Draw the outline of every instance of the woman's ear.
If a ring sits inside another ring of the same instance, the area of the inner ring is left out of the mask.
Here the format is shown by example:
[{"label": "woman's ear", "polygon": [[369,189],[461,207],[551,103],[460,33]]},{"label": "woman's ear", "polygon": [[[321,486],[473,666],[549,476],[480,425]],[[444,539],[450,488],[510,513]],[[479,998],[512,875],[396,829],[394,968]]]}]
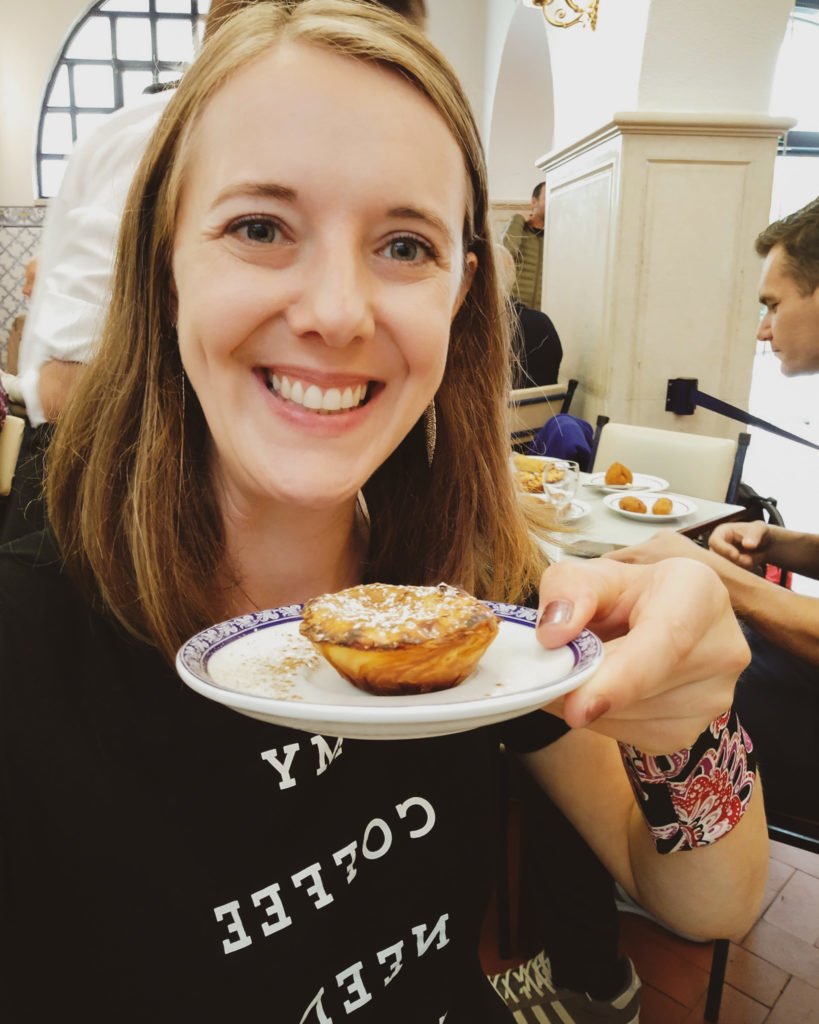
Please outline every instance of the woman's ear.
[{"label": "woman's ear", "polygon": [[464,270],[456,300],[453,308],[452,317],[453,322],[471,286],[476,271],[478,266],[478,257],[470,251],[466,256],[464,263]]}]

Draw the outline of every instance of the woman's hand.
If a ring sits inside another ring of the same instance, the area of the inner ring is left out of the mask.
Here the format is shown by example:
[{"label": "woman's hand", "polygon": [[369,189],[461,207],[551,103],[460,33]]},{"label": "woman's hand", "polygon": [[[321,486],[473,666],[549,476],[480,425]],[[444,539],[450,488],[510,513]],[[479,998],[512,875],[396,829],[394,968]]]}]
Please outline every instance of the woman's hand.
[{"label": "woman's hand", "polygon": [[644,565],[651,564],[673,557],[684,557],[702,561],[707,564],[710,557],[707,552],[692,540],[672,529],[662,529],[643,542],[608,553],[604,557],[612,560]]},{"label": "woman's hand", "polygon": [[546,648],[560,647],[587,626],[606,642],[605,658],[594,676],[580,688],[547,707],[575,728],[589,725],[597,731],[651,753],[670,753],[691,745],[707,724],[732,704],[735,680],[749,660],[748,648],[732,610],[726,589],[712,569],[691,559],[670,557],[653,565],[627,565],[609,558],[580,563],[559,563],[546,570],[541,581],[537,637]]}]

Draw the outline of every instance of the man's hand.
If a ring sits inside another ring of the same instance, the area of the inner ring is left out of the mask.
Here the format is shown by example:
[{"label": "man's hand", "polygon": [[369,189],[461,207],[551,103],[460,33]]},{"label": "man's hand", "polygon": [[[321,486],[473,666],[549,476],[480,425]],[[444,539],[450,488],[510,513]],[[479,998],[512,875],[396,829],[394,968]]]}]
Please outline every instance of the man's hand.
[{"label": "man's hand", "polygon": [[651,753],[669,753],[690,746],[710,721],[732,705],[735,680],[749,660],[748,648],[731,607],[728,593],[715,573],[704,565],[687,558],[670,557],[653,565],[629,565],[607,558],[579,564],[561,562],[547,570],[541,581],[538,638],[546,648],[555,648],[574,638],[585,625],[607,641],[604,662],[589,681],[548,708],[574,727],[591,725],[595,730]]},{"label": "man's hand", "polygon": [[762,521],[723,523],[714,529],[709,538],[709,547],[713,552],[746,569],[754,569],[765,563],[771,546],[772,536],[768,524]]}]

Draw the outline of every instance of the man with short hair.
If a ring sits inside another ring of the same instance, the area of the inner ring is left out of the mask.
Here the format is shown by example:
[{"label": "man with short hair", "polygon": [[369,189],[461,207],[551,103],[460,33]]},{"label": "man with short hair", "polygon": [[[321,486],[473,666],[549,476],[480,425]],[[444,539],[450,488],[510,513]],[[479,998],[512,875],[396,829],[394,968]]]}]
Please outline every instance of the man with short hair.
[{"label": "man with short hair", "polygon": [[[662,531],[644,543],[606,556],[634,563],[654,562],[668,557],[687,556],[702,560],[717,572],[728,589],[735,612],[746,626],[753,659],[737,685],[735,706],[758,747],[768,809],[819,821],[819,600],[768,582],[761,573],[766,563],[819,580],[819,534],[803,533],[755,521],[721,524],[711,534],[707,551],[673,531]],[[764,258],[758,293],[765,311],[756,338],[769,343],[786,377],[819,373],[819,197],[800,210],[769,225],[756,239],[756,252]]]},{"label": "man with short hair", "polygon": [[516,280],[512,298],[528,307],[537,310],[541,310],[544,236],[547,190],[545,182],[541,181],[533,190],[531,200],[531,212],[529,218],[524,218],[522,214],[517,214],[511,219],[502,236],[502,243],[514,256],[516,268]]}]

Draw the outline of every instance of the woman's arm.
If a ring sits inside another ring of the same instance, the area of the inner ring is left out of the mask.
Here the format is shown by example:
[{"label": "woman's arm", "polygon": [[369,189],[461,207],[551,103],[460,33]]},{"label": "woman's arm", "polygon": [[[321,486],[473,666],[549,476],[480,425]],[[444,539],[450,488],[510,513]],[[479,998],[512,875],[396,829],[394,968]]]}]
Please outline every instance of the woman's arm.
[{"label": "woman's arm", "polygon": [[[739,935],[752,924],[762,896],[767,867],[767,832],[758,781],[736,825],[714,843],[660,855],[632,790],[615,739],[651,755],[666,755],[689,748],[731,706],[736,678],[748,662],[748,650],[725,590],[715,573],[702,564],[688,559],[672,558],[653,565],[635,566],[600,558],[594,562],[557,564],[543,575],[538,639],[550,649],[568,641],[586,624],[606,641],[606,657],[592,679],[549,707],[575,728],[551,747],[525,757],[530,769],[618,880],[654,914],[685,933],[709,937]],[[706,759],[704,770],[709,779],[715,777]]]},{"label": "woman's arm", "polygon": [[674,930],[707,940],[719,937],[738,938],[746,933],[757,917],[767,875],[768,843],[759,780],[744,816],[728,834],[710,846],[659,855],[632,792],[616,742],[588,729],[573,730],[546,749],[522,757],[523,763],[581,834],[613,876],[644,907]]}]

